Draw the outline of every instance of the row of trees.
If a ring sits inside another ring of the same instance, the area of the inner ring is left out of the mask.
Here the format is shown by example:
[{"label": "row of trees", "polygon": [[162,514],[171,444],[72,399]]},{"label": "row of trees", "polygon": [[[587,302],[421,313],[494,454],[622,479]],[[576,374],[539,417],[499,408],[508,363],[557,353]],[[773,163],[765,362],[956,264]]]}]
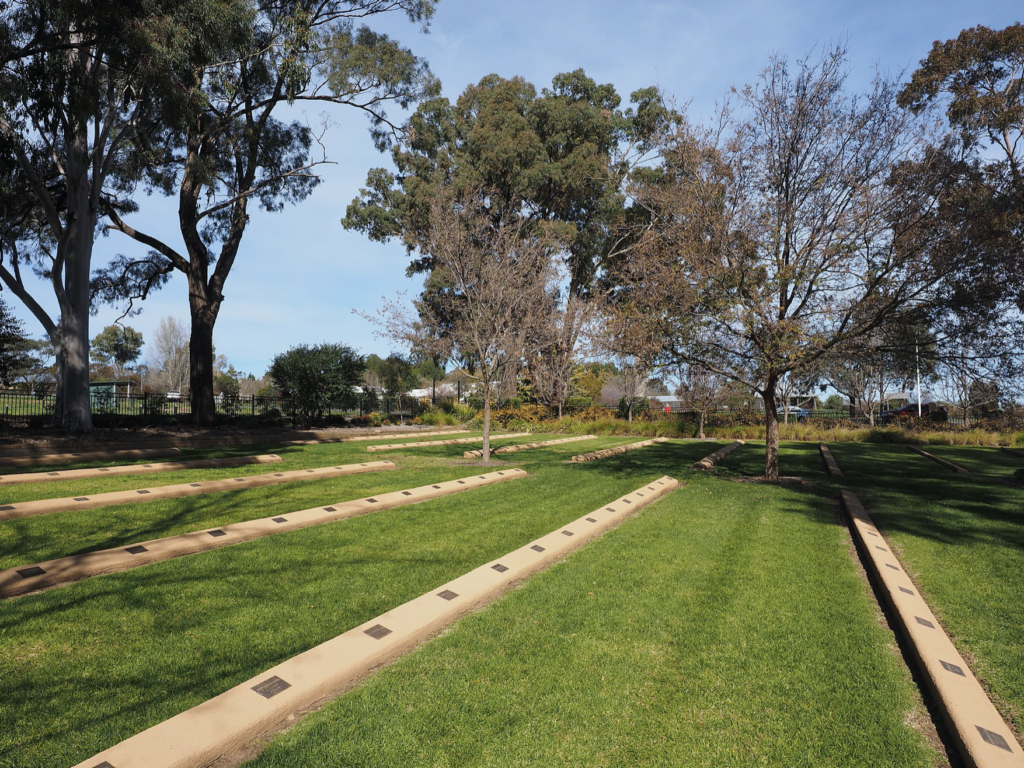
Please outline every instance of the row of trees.
[{"label": "row of trees", "polygon": [[[58,386],[57,422],[74,430],[92,429],[88,390],[90,310],[99,302],[126,303],[128,312],[176,271],[187,278],[189,302],[189,376],[194,418],[201,424],[211,424],[215,414],[213,333],[228,279],[240,255],[247,224],[255,207],[271,212],[306,198],[318,182],[314,167],[326,161],[319,128],[280,117],[284,106],[297,102],[353,107],[369,116],[373,141],[385,148],[397,127],[387,119],[386,105],[406,106],[439,88],[425,63],[397,42],[360,22],[394,11],[425,27],[434,11],[434,0],[237,0],[212,4],[204,0],[160,0],[128,4],[118,0],[11,0],[0,8],[0,280],[40,323],[55,351]],[[177,228],[183,247],[156,236],[135,222],[138,195],[153,192],[178,198]],[[134,250],[106,264],[93,264],[93,246],[98,232],[121,233]],[[52,316],[26,276],[34,271],[53,293],[58,311]]]},{"label": "row of trees", "polygon": [[[698,390],[701,378],[737,382],[764,402],[766,435],[765,478],[778,478],[778,409],[780,392],[824,377],[852,395],[885,390],[887,377],[906,376],[908,359],[932,361],[972,376],[1015,375],[1020,365],[1020,312],[1024,307],[1020,149],[1024,110],[1024,27],[999,31],[977,28],[936,46],[908,83],[877,75],[866,94],[849,91],[847,54],[842,44],[796,62],[774,55],[751,85],[735,89],[712,125],[699,126],[668,107],[653,88],[635,93],[624,111],[612,86],[597,84],[580,71],[560,76],[540,94],[520,79],[485,78],[452,104],[442,97],[424,102],[409,121],[409,141],[392,151],[396,172],[375,168],[342,223],[380,240],[400,238],[413,256],[410,271],[428,273],[412,314],[390,305],[381,318],[388,333],[435,359],[452,357],[477,370],[483,384],[486,434],[488,391],[501,370],[522,360],[541,399],[562,403],[585,336],[639,383],[659,368],[679,369]],[[943,128],[933,105],[945,105],[949,128]]]}]

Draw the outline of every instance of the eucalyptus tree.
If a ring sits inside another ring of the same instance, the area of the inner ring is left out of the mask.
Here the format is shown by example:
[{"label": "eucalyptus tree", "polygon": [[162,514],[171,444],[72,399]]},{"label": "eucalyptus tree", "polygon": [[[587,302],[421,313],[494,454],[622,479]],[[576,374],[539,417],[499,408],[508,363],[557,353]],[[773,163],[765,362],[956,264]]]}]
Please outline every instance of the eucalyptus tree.
[{"label": "eucalyptus tree", "polygon": [[355,23],[363,19],[399,11],[426,29],[436,0],[242,0],[250,13],[247,28],[231,43],[230,54],[214,65],[191,68],[176,84],[203,106],[191,121],[164,120],[164,131],[152,140],[161,154],[147,169],[149,187],[178,198],[178,226],[182,241],[181,247],[148,233],[128,221],[115,204],[104,206],[111,227],[150,249],[155,256],[150,273],[178,271],[187,277],[191,319],[190,376],[193,417],[198,424],[210,424],[215,418],[213,378],[213,330],[224,299],[225,284],[241,252],[242,241],[254,207],[273,213],[306,198],[319,182],[315,168],[328,160],[320,136],[310,125],[282,116],[288,104],[304,103],[353,107],[369,116],[372,139],[384,150],[399,127],[387,118],[386,105],[407,108],[423,97],[434,95],[440,87],[424,61],[386,35]]},{"label": "eucalyptus tree", "polygon": [[[118,205],[129,208],[132,188],[147,160],[143,135],[150,131],[158,110],[185,116],[191,110],[188,95],[168,86],[186,63],[213,59],[224,27],[235,22],[238,4],[229,0],[212,4],[198,0],[155,0],[148,2],[53,0],[15,0],[0,7],[0,134],[3,189],[0,193],[0,279],[39,321],[57,352],[58,392],[55,414],[56,423],[79,431],[92,429],[88,385],[89,312],[93,301],[91,278],[94,240],[101,211],[120,197]],[[53,316],[44,307],[45,301],[26,275],[34,270],[55,294],[57,310]]]},{"label": "eucalyptus tree", "polygon": [[[493,74],[466,88],[454,103],[440,97],[423,102],[407,123],[407,141],[392,150],[393,171],[378,167],[368,173],[366,186],[348,208],[342,224],[377,241],[401,240],[411,254],[410,274],[433,271],[433,255],[416,250],[431,226],[431,213],[442,187],[458,201],[479,205],[497,226],[505,219],[515,219],[525,237],[544,230],[564,243],[561,255],[566,275],[558,293],[551,297],[553,320],[542,328],[545,338],[527,364],[538,393],[549,405],[561,409],[575,365],[582,327],[592,314],[586,303],[597,275],[617,246],[611,226],[623,213],[622,183],[630,167],[650,157],[657,136],[674,117],[654,87],[634,92],[631,107],[622,110],[620,97],[611,84],[598,84],[581,70],[556,75],[551,86],[540,91],[520,77],[503,78]],[[445,288],[436,281],[429,281],[423,300],[429,304],[431,293]],[[479,189],[489,190],[485,201],[468,200]],[[437,330],[444,335],[443,321]],[[432,310],[432,321],[440,320]]]}]

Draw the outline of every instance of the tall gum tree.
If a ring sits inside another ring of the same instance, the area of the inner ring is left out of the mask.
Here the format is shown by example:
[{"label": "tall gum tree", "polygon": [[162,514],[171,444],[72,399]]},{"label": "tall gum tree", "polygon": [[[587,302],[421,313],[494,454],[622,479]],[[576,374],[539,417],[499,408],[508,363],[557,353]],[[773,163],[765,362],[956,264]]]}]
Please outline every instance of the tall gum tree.
[{"label": "tall gum tree", "polygon": [[[158,103],[176,100],[174,111],[185,114],[190,106],[164,85],[183,62],[210,58],[221,25],[235,12],[233,2],[218,3],[214,12],[199,0],[157,0],[147,3],[107,0],[85,3],[76,0],[16,1],[0,5],[0,142],[3,146],[0,216],[0,279],[40,322],[56,351],[58,382],[55,422],[62,427],[86,431],[93,427],[89,403],[89,312],[93,301],[92,268],[94,237],[105,204],[119,194],[127,196],[145,161],[137,153],[139,133],[147,129]],[[50,316],[25,274],[30,270],[46,281],[56,297],[57,315]]]},{"label": "tall gum tree", "polygon": [[791,66],[785,58],[773,56],[754,84],[739,90],[715,131],[687,128],[667,137],[661,167],[638,174],[632,192],[640,229],[631,252],[618,265],[613,300],[632,308],[633,317],[663,339],[662,363],[695,365],[742,384],[761,397],[765,410],[765,479],[779,478],[777,396],[781,377],[806,375],[829,350],[871,332],[901,308],[933,299],[936,277],[925,237],[917,237],[919,224],[933,205],[933,197],[919,187],[892,183],[900,163],[923,156],[928,133],[912,114],[895,106],[896,84],[879,78],[869,93],[858,98],[845,92],[846,56],[841,45]]},{"label": "tall gum tree", "polygon": [[[369,171],[366,186],[348,208],[342,224],[377,241],[402,240],[412,257],[409,274],[433,271],[433,254],[415,251],[432,226],[431,215],[442,186],[455,201],[480,205],[496,224],[511,215],[525,236],[544,230],[564,243],[561,255],[565,276],[558,291],[550,296],[549,322],[537,325],[527,364],[539,398],[560,411],[567,397],[584,325],[592,314],[588,304],[595,277],[616,247],[612,224],[621,216],[625,199],[621,187],[630,167],[647,159],[654,148],[652,141],[674,117],[654,87],[632,93],[630,108],[621,109],[621,98],[611,84],[598,84],[581,70],[556,75],[550,87],[540,90],[520,77],[504,78],[493,74],[466,88],[454,103],[442,97],[423,102],[408,122],[407,141],[393,149],[394,172],[380,167]],[[423,302],[431,302],[430,291],[444,289],[436,280],[429,281]],[[483,188],[489,192],[485,200],[471,201],[466,197]],[[432,324],[443,337],[446,327],[434,311]]]},{"label": "tall gum tree", "polygon": [[178,225],[184,247],[177,247],[136,228],[112,205],[105,208],[111,227],[153,250],[153,273],[175,270],[187,277],[191,320],[190,385],[193,419],[205,426],[215,421],[213,354],[213,332],[224,298],[224,287],[238,256],[254,204],[271,213],[307,197],[319,181],[314,169],[328,158],[310,153],[320,138],[309,125],[277,119],[284,105],[300,102],[353,107],[369,115],[373,140],[384,150],[399,127],[388,121],[385,107],[391,103],[406,109],[421,98],[436,94],[440,86],[424,62],[395,41],[364,26],[357,27],[355,21],[397,11],[426,28],[435,6],[434,0],[302,0],[286,3],[246,0],[251,12],[248,28],[221,64],[193,69],[179,85],[204,105],[197,117],[184,125],[170,120],[159,141],[163,157],[149,168],[150,187],[178,197]]}]

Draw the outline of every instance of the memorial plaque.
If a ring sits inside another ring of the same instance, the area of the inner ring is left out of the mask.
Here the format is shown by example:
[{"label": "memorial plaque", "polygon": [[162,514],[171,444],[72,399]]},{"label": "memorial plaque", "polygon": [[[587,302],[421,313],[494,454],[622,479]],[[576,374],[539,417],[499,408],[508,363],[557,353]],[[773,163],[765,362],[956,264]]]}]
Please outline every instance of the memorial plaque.
[{"label": "memorial plaque", "polygon": [[194,483],[190,484],[190,487],[201,487],[201,484],[199,483]]},{"label": "memorial plaque", "polygon": [[74,500],[77,501],[85,501],[90,499],[87,497],[75,497]]},{"label": "memorial plaque", "polygon": [[278,694],[291,687],[291,685],[279,677],[275,675],[251,688],[251,689],[264,698],[269,699]]},{"label": "memorial plaque", "polygon": [[337,511],[336,508],[332,507],[326,507],[325,506],[324,511],[333,512]]},{"label": "memorial plaque", "polygon": [[539,545],[532,545],[531,549],[539,553],[545,551],[545,548]]},{"label": "memorial plaque", "polygon": [[914,595],[915,593],[911,590],[901,586],[899,588],[900,591],[905,593],[909,595]]},{"label": "memorial plaque", "polygon": [[370,503],[378,503],[378,500],[375,498],[369,498],[365,500]]},{"label": "memorial plaque", "polygon": [[315,471],[312,469],[307,469],[306,472],[308,473],[312,473]]},{"label": "memorial plaque", "polygon": [[103,761],[105,762],[100,763],[95,766],[92,767],[94,768],[116,768],[112,764],[107,761]]},{"label": "memorial plaque", "polygon": [[402,491],[402,495],[406,496],[410,496],[413,494],[409,491]]},{"label": "memorial plaque", "polygon": [[623,499],[623,502],[629,504],[633,503],[628,499]]},{"label": "memorial plaque", "polygon": [[441,486],[439,485],[433,485],[432,487],[435,489],[441,489]]},{"label": "memorial plaque", "polygon": [[872,531],[867,531],[868,535],[870,535],[878,537],[878,534]]},{"label": "memorial plaque", "polygon": [[108,472],[110,471],[109,468],[101,468],[97,471],[102,472]]},{"label": "memorial plaque", "polygon": [[609,507],[605,509],[607,510],[605,511],[613,512],[617,511],[614,508],[610,507]]},{"label": "memorial plaque", "polygon": [[562,533],[563,535],[568,536],[572,536],[575,534],[572,532],[567,530],[563,530]]},{"label": "memorial plaque", "polygon": [[592,523],[596,523],[597,521],[596,519],[588,517],[589,518],[586,518],[587,521]]},{"label": "memorial plaque", "polygon": [[276,523],[282,523],[287,522],[287,519],[283,517],[275,517],[277,518],[272,518],[272,521]]},{"label": "memorial plaque", "polygon": [[50,476],[58,476],[61,474],[58,472],[48,472],[47,475]]},{"label": "memorial plaque", "polygon": [[149,551],[146,547],[142,545],[135,545],[130,547],[126,548],[126,552],[134,555]]},{"label": "memorial plaque", "polygon": [[644,495],[642,493],[638,492],[637,493],[638,496],[643,497]]},{"label": "memorial plaque", "polygon": [[879,545],[876,545],[876,549],[878,549],[882,551],[888,551],[887,549]]},{"label": "memorial plaque", "polygon": [[148,490],[136,490],[137,494],[144,495],[144,494],[148,494],[151,492]]},{"label": "memorial plaque", "polygon": [[283,474],[281,473],[274,473],[273,476],[276,477],[283,477]]},{"label": "memorial plaque", "polygon": [[934,624],[927,620],[920,617],[914,616],[917,623],[928,628],[935,628]]},{"label": "memorial plaque", "polygon": [[987,743],[1012,753],[1012,749],[1005,739],[999,734],[988,730],[980,726],[975,725],[983,740]]},{"label": "memorial plaque", "polygon": [[961,676],[966,676],[962,668],[957,665],[941,660],[940,661],[941,666],[946,670],[954,674]]},{"label": "memorial plaque", "polygon": [[492,566],[492,570],[493,569],[500,573],[506,572],[509,568],[499,563]]},{"label": "memorial plaque", "polygon": [[458,484],[465,484],[465,481],[463,480],[457,480]]},{"label": "memorial plaque", "polygon": [[234,480],[237,482],[244,482],[245,480],[245,478],[235,478]]},{"label": "memorial plaque", "polygon": [[899,568],[895,565],[887,563],[885,563],[886,567],[887,567],[894,570],[899,570]]},{"label": "memorial plaque", "polygon": [[364,631],[364,633],[376,639],[381,639],[389,634],[393,631],[380,624],[378,624]]},{"label": "memorial plaque", "polygon": [[33,567],[24,568],[16,571],[18,575],[24,578],[29,578],[45,574],[45,570],[38,566],[31,566]]},{"label": "memorial plaque", "polygon": [[16,506],[10,505],[6,505],[8,506],[0,506],[0,511],[7,511],[14,510]]},{"label": "memorial plaque", "polygon": [[486,477],[484,476],[478,476],[478,479],[486,479]]},{"label": "memorial plaque", "polygon": [[225,531],[219,529],[213,530],[207,532],[213,537],[218,537],[227,535]]},{"label": "memorial plaque", "polygon": [[458,594],[450,590],[446,589],[441,592],[437,593],[437,596],[449,601],[459,596]]}]

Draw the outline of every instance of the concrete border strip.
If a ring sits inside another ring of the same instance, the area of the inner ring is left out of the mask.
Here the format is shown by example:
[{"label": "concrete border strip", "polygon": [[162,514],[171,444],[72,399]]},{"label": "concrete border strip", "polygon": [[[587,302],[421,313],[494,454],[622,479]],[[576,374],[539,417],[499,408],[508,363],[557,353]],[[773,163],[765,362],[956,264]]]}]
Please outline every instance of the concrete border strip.
[{"label": "concrete border strip", "polygon": [[823,443],[819,442],[819,449],[824,465],[826,473],[833,478],[843,478],[844,475],[836,460],[830,450],[828,446]]},{"label": "concrete border strip", "polygon": [[571,463],[584,463],[605,458],[650,446],[656,444],[668,442],[668,438],[661,437],[621,446],[614,447],[572,456],[569,461]]},{"label": "concrete border strip", "polygon": [[[409,443],[399,443],[366,447],[368,452],[375,452],[410,448],[455,445],[482,442],[483,436],[448,440],[411,442]],[[519,437],[530,436],[529,432],[524,433],[507,433],[490,436],[490,440],[505,439]]]},{"label": "concrete border strip", "polygon": [[8,598],[69,583],[94,576],[122,571],[182,556],[198,553],[272,535],[332,522],[373,512],[413,504],[527,476],[522,469],[509,469],[359,499],[222,526],[216,528],[161,538],[52,560],[0,570],[0,598]]},{"label": "concrete border strip", "polygon": [[136,464],[105,467],[47,472],[24,473],[0,476],[0,487],[9,485],[74,480],[90,478],[154,473],[203,468],[236,467],[257,464],[266,464],[282,462],[282,458],[274,453],[264,455],[192,460],[151,464]]},{"label": "concrete border strip", "polygon": [[968,470],[953,463],[925,451],[911,444],[905,444],[909,450],[938,464],[948,470],[956,473],[965,474],[969,474]]},{"label": "concrete border strip", "polygon": [[285,441],[284,445],[313,445],[382,440],[398,437],[422,437],[468,433],[472,430],[464,429],[450,429],[452,430],[428,431],[412,431],[383,434],[365,435],[353,437],[326,438],[318,439]]},{"label": "concrete border strip", "polygon": [[1021,458],[1024,458],[1024,451],[1014,449],[1006,447],[1000,447],[1001,451],[1010,455]]},{"label": "concrete border strip", "polygon": [[1016,739],[914,585],[906,574],[855,494],[843,489],[841,498],[865,564],[873,573],[886,601],[892,609],[902,633],[906,638],[966,763],[977,768],[1024,768],[1024,756]]},{"label": "concrete border strip", "polygon": [[[586,435],[538,442],[499,447],[492,450],[490,454],[504,454],[573,442],[596,439],[595,435]],[[463,457],[465,458],[482,457],[483,453],[481,449],[464,452]]]},{"label": "concrete border strip", "polygon": [[74,768],[200,768],[268,733],[289,718],[356,686],[367,673],[396,659],[470,611],[494,601],[510,587],[549,566],[679,485],[675,479],[663,477],[579,519],[290,659],[221,694],[148,729],[88,759]]},{"label": "concrete border strip", "polygon": [[96,451],[52,454],[28,457],[6,457],[0,456],[0,465],[18,467],[48,464],[96,461],[110,461],[136,459],[158,458],[177,455],[181,453],[181,449],[176,447],[163,447],[159,448],[107,450]]},{"label": "concrete border strip", "polygon": [[696,470],[709,470],[715,467],[717,463],[726,457],[741,446],[746,442],[742,440],[736,440],[690,466]]},{"label": "concrete border strip", "polygon": [[47,499],[17,503],[0,506],[0,520],[4,520],[67,511],[204,494],[229,490],[251,488],[297,481],[331,478],[355,474],[394,469],[395,465],[387,460],[365,463],[334,466],[189,483],[71,497]]}]

